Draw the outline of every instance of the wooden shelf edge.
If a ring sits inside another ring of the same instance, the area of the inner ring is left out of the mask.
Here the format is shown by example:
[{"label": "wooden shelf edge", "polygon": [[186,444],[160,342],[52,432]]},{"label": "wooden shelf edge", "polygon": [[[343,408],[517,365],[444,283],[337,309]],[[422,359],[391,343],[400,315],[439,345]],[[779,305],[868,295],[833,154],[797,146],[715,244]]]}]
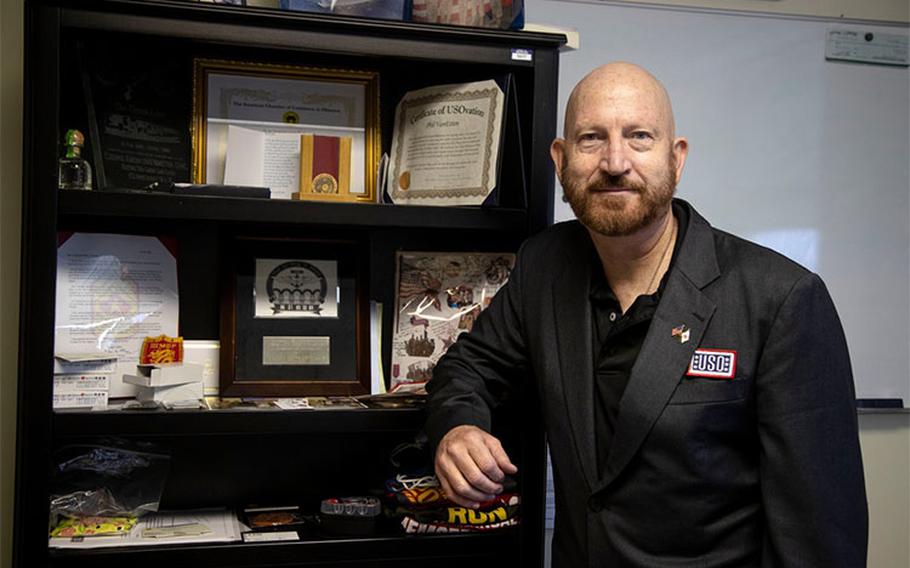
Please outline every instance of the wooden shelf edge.
[{"label": "wooden shelf edge", "polygon": [[64,438],[109,435],[113,432],[126,435],[143,435],[166,436],[189,432],[196,434],[235,435],[248,435],[252,432],[278,434],[377,432],[412,431],[422,427],[425,415],[424,408],[405,409],[306,410],[235,410],[183,411],[102,411],[94,412],[60,411],[53,413],[53,430],[55,438]]},{"label": "wooden shelf edge", "polygon": [[244,223],[332,225],[375,227],[462,228],[513,231],[525,231],[527,226],[527,211],[520,209],[488,207],[439,207],[365,203],[361,204],[223,197],[107,192],[63,192],[58,195],[58,216],[62,224],[78,224],[79,220],[93,217],[162,219],[196,221],[220,221]]},{"label": "wooden shelf edge", "polygon": [[252,543],[234,542],[156,547],[112,548],[81,550],[50,549],[49,554],[50,564],[56,566],[115,566],[119,563],[135,563],[141,554],[142,566],[152,561],[163,562],[186,558],[186,554],[204,554],[210,565],[234,566],[239,565],[247,566],[251,560],[258,566],[287,566],[289,561],[299,566],[310,562],[322,565],[345,561],[380,560],[428,561],[434,558],[452,560],[479,557],[488,558],[490,553],[504,554],[518,537],[518,530],[507,529],[502,531],[483,533],[468,533],[437,535],[411,535],[348,537],[339,537],[321,540],[303,540],[292,542]]}]

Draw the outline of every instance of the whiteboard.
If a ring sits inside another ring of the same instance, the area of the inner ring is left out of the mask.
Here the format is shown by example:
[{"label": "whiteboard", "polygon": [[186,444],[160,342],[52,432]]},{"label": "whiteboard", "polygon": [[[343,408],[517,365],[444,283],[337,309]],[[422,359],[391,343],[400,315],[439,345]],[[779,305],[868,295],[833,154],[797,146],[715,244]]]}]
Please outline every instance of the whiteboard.
[{"label": "whiteboard", "polygon": [[[859,398],[901,398],[910,407],[910,96],[908,68],[825,61],[826,29],[858,29],[907,35],[907,27],[846,25],[841,22],[669,8],[544,0],[526,0],[530,20],[580,30],[580,50],[561,54],[558,129],[562,132],[564,105],[572,87],[593,67],[612,60],[627,60],[644,66],[664,82],[673,100],[678,134],[688,137],[691,149],[677,195],[691,202],[713,225],[775,249],[820,275],[828,286],[846,331]],[[574,217],[557,186],[555,217],[557,221]]]}]

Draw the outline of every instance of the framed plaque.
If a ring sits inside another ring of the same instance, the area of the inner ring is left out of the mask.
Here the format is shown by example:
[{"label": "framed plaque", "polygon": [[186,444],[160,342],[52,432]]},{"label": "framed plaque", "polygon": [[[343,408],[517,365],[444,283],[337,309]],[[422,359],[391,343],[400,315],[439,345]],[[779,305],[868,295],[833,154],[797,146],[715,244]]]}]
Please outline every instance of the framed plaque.
[{"label": "framed plaque", "polygon": [[373,71],[337,69],[206,59],[195,59],[194,64],[193,113],[193,179],[197,183],[262,186],[269,187],[273,198],[363,202],[375,202],[377,169],[381,152],[379,125],[379,74]]},{"label": "framed plaque", "polygon": [[292,397],[314,395],[354,395],[368,393],[370,388],[369,341],[369,310],[366,275],[358,244],[353,241],[247,238],[234,238],[229,244],[223,257],[221,332],[220,390],[222,396]]}]

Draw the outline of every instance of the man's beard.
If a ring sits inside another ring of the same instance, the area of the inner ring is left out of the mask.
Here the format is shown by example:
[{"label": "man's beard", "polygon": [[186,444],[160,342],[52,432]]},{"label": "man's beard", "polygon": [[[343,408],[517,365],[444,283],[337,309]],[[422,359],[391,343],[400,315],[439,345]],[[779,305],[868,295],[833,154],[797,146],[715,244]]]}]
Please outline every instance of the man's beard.
[{"label": "man's beard", "polygon": [[[562,168],[560,179],[564,192],[563,200],[568,202],[579,221],[591,230],[606,236],[624,236],[632,234],[649,225],[666,213],[675,192],[675,157],[671,154],[664,178],[654,185],[632,182],[624,176],[611,176],[603,173],[599,179],[591,183],[577,182],[568,175],[567,162]],[[630,196],[619,197],[596,193],[597,189],[606,187],[627,189],[636,192],[640,200],[627,210]]]}]

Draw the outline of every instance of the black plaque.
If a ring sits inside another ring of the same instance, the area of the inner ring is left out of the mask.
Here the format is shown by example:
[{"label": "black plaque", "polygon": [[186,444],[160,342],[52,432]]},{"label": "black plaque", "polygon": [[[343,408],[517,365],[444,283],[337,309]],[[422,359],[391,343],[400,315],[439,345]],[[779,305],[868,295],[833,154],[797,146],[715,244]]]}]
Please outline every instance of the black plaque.
[{"label": "black plaque", "polygon": [[184,58],[154,50],[110,50],[109,46],[87,42],[79,45],[80,72],[86,107],[95,172],[99,188],[139,188],[154,182],[186,182],[190,179],[189,90],[190,80]]}]

